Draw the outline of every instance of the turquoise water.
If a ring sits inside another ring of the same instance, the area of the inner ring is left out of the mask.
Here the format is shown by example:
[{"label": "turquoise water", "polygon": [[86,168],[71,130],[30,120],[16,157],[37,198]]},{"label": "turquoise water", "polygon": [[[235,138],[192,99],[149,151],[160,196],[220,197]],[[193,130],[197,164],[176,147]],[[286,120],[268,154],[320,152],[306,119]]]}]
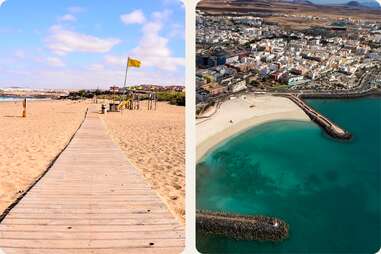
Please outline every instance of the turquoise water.
[{"label": "turquoise water", "polygon": [[0,96],[0,102],[3,101],[17,101],[22,99],[23,98],[15,97],[10,97],[6,96],[8,97],[2,96]]},{"label": "turquoise water", "polygon": [[315,123],[292,121],[277,121],[258,126],[225,142],[204,157],[197,167],[197,208],[245,214],[276,216],[285,220],[290,226],[289,239],[278,243],[233,240],[218,236],[205,235],[197,231],[197,249],[201,252],[218,253],[375,253],[381,247],[380,216],[381,124],[381,99],[372,98],[349,100],[308,100],[308,103],[353,134],[352,141],[341,141],[330,138]]}]

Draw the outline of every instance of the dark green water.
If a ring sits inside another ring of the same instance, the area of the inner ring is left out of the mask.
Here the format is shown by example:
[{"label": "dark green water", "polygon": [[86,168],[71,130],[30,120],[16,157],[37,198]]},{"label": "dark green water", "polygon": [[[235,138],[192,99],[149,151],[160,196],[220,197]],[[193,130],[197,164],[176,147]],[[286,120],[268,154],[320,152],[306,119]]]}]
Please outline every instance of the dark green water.
[{"label": "dark green water", "polygon": [[291,121],[278,121],[258,126],[225,142],[208,154],[204,158],[197,166],[197,208],[254,215],[260,214],[282,218],[290,225],[289,240],[277,243],[232,240],[224,237],[207,235],[197,232],[197,248],[200,252],[218,253],[375,253],[380,249],[381,243],[380,207],[381,135],[381,99],[372,98],[349,100],[311,100],[307,102],[354,135],[351,141],[340,141],[330,138],[314,123]]}]

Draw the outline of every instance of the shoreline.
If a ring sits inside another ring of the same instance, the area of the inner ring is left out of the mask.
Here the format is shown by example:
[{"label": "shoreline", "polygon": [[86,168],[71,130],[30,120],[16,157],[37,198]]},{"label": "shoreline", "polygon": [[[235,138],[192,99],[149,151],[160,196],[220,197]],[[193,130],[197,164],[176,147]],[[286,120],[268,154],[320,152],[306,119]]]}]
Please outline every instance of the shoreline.
[{"label": "shoreline", "polygon": [[232,127],[209,138],[203,142],[197,145],[196,160],[197,163],[201,161],[205,155],[215,148],[219,145],[231,138],[235,137],[254,127],[264,124],[277,121],[296,121],[307,122],[311,120],[305,120],[298,118],[300,117],[285,116],[285,113],[274,113],[276,114],[271,114],[263,116],[258,117],[254,117],[248,120],[245,120],[239,123]]},{"label": "shoreline", "polygon": [[[235,136],[249,129],[264,123],[281,120],[291,120],[311,122],[311,119],[298,106],[288,99],[280,97],[268,95],[255,95],[247,94],[235,99],[226,101],[222,103],[220,109],[211,117],[207,119],[203,119],[197,123],[196,131],[197,135],[196,148],[196,163],[200,162],[205,155],[214,148],[226,140]],[[229,122],[229,118],[234,119],[233,123]],[[253,103],[254,107],[250,106],[249,103]],[[235,115],[229,115],[229,113],[233,113]]]},{"label": "shoreline", "polygon": [[[9,103],[10,101],[10,103],[15,102],[22,102],[25,98],[26,97],[22,98],[21,97],[19,98],[15,98],[13,97],[9,99],[4,99],[4,97],[0,97],[0,103],[4,103],[5,102]],[[40,101],[59,101],[53,98],[26,98],[27,100],[27,102]]]}]

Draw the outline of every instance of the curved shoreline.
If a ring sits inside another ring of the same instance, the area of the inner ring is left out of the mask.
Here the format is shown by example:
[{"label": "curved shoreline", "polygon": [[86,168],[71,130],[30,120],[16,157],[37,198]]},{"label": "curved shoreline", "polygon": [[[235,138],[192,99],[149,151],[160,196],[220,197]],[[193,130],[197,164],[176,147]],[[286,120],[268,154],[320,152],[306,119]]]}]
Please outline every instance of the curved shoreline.
[{"label": "curved shoreline", "polygon": [[[224,107],[227,103],[234,104],[233,100],[224,102],[218,112],[209,119],[199,124],[196,129],[197,135],[196,162],[200,162],[205,155],[215,147],[226,140],[239,134],[249,129],[258,125],[274,121],[283,120],[291,120],[311,122],[310,118],[299,107],[289,100],[285,98],[265,95],[265,96],[244,95],[253,101],[257,106],[253,108],[247,107],[243,104],[239,102],[232,106]],[[235,118],[234,123],[229,122],[228,118]],[[272,107],[271,109],[265,110],[261,108],[263,106],[268,107]],[[205,134],[205,129],[211,129],[210,133]],[[242,98],[238,98],[234,101],[240,100],[245,102],[248,100],[243,100]],[[242,114],[237,116],[238,109]],[[234,117],[228,114],[233,113]],[[273,102],[266,101],[268,99]]]},{"label": "curved shoreline", "polygon": [[253,117],[250,119],[244,120],[229,128],[209,138],[201,143],[197,145],[196,162],[200,162],[205,155],[219,145],[225,141],[238,135],[250,129],[259,125],[276,121],[288,121],[286,120],[295,121],[299,121],[308,122],[309,120],[300,119],[300,118],[296,116],[294,117],[289,115],[285,115],[285,113],[275,113],[271,114],[257,117]]}]

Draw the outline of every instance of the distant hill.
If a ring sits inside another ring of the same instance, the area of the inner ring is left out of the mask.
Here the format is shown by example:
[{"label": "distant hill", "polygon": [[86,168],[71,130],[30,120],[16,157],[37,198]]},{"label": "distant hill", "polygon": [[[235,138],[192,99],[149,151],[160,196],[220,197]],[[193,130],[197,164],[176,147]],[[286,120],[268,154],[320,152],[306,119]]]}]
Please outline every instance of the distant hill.
[{"label": "distant hill", "polygon": [[359,2],[355,1],[351,1],[345,4],[346,6],[355,7],[363,7]]},{"label": "distant hill", "polygon": [[344,5],[348,7],[363,8],[380,9],[381,9],[381,7],[379,3],[375,1],[362,2],[354,1],[350,1]]},{"label": "distant hill", "polygon": [[370,1],[366,2],[362,2],[361,4],[364,6],[369,7],[367,8],[377,9],[381,9],[381,5],[376,1]]},{"label": "distant hill", "polygon": [[[277,2],[273,0],[231,0],[230,2],[236,3],[234,2],[247,3],[266,3]],[[280,0],[280,2],[284,2],[294,4],[314,5],[315,5],[314,3],[308,0]]]},{"label": "distant hill", "polygon": [[[348,16],[355,18],[379,21],[381,16],[381,8],[374,8],[378,4],[373,0],[202,0],[197,5],[197,9],[213,14],[224,12],[242,12],[240,13],[254,12],[263,15],[268,21],[286,24],[295,28],[296,27],[304,29],[308,26],[308,22],[299,22],[292,19],[276,17],[271,15],[272,13],[293,14],[300,14],[305,13],[309,15],[320,15],[323,13],[327,15]],[[314,21],[316,26],[320,21]]]},{"label": "distant hill", "polygon": [[233,4],[267,4],[272,1],[262,0],[232,0],[228,1],[224,1],[222,2],[226,2],[224,3],[229,2]]},{"label": "distant hill", "polygon": [[286,2],[294,4],[310,5],[315,5],[314,3],[308,0],[284,0],[284,2]]}]

